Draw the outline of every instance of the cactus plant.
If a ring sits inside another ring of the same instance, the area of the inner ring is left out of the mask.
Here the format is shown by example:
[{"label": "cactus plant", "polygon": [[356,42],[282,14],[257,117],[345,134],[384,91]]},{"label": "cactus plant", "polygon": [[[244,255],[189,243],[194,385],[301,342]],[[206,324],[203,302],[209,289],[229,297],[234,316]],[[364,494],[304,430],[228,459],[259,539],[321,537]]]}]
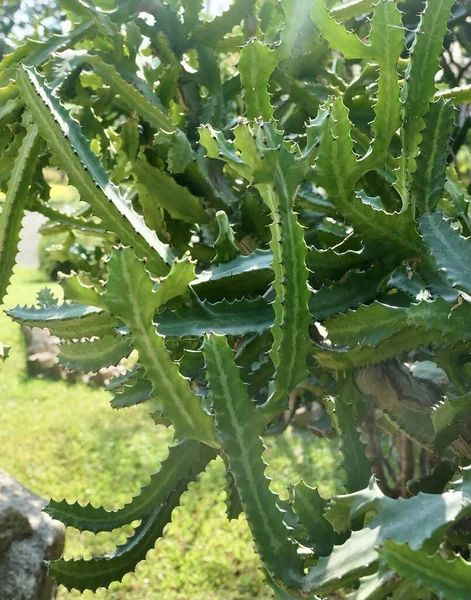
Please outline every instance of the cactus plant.
[{"label": "cactus plant", "polygon": [[[132,535],[109,556],[51,562],[50,574],[67,589],[96,590],[122,578],[155,546],[187,486],[218,454],[226,463],[228,518],[246,515],[268,584],[279,598],[308,598],[337,593],[355,599],[398,597],[431,597],[466,598],[469,587],[469,522],[471,493],[470,372],[468,367],[471,304],[469,197],[448,158],[456,104],[468,100],[468,89],[437,90],[436,75],[454,0],[427,0],[410,44],[396,0],[356,1],[326,6],[325,0],[236,0],[227,11],[209,23],[199,19],[201,2],[144,3],[139,14],[123,1],[107,13],[88,0],[67,0],[63,5],[81,21],[67,34],[19,48],[0,62],[0,118],[6,129],[0,138],[2,161],[0,184],[7,187],[0,223],[0,297],[5,295],[14,264],[24,209],[37,209],[66,232],[92,232],[109,254],[104,279],[83,272],[63,278],[63,302],[44,294],[37,306],[11,308],[7,314],[20,324],[46,328],[62,340],[60,359],[68,367],[85,371],[115,364],[137,350],[137,365],[109,385],[115,410],[145,402],[157,425],[174,427],[175,441],[161,467],[131,503],[115,511],[52,499],[45,510],[78,530],[106,531],[140,520]],[[293,485],[288,503],[272,492],[264,469],[262,436],[280,419],[295,391],[304,388],[324,405],[342,449],[345,493],[326,500],[316,491],[316,478]],[[64,215],[48,204],[41,169],[48,165],[64,170],[83,202],[75,215]],[[405,453],[400,473],[387,473],[374,461],[378,430],[383,439],[400,440]]]}]

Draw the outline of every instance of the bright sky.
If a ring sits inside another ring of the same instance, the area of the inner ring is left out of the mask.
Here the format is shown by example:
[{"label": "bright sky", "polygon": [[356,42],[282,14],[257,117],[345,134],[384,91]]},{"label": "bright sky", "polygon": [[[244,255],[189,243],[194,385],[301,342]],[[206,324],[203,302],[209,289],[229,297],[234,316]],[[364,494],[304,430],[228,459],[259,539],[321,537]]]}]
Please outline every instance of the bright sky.
[{"label": "bright sky", "polygon": [[215,16],[221,13],[228,8],[231,3],[231,0],[206,0],[205,3],[207,9],[210,14]]},{"label": "bright sky", "polygon": [[[19,20],[18,24],[14,26],[13,33],[20,39],[33,35],[35,31],[28,22],[26,13],[20,10],[16,18]],[[204,0],[204,7],[208,14],[214,17],[219,15],[230,7],[232,0]],[[23,0],[23,5],[34,7],[35,0]],[[67,25],[64,23],[63,31],[65,34],[68,30]],[[47,19],[42,22],[42,26],[48,27]]]}]

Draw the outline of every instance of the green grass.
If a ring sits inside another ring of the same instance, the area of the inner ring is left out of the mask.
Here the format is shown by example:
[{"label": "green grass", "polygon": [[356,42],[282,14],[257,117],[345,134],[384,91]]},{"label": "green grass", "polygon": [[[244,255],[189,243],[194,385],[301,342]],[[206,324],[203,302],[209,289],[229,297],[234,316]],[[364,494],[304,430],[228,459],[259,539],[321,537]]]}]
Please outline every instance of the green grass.
[{"label": "green grass", "polygon": [[[9,357],[0,368],[0,394],[3,410],[0,443],[2,450],[1,467],[42,496],[103,504],[110,509],[121,506],[144,485],[166,455],[172,432],[161,427],[155,428],[143,405],[122,411],[113,411],[109,405],[109,395],[102,389],[93,389],[83,385],[26,378],[24,348],[19,327],[0,315],[0,341],[13,347]],[[218,458],[185,495],[181,507],[176,510],[164,536],[134,574],[127,575],[122,584],[113,584],[110,589],[82,596],[111,600],[143,600],[147,598],[167,600],[238,600],[255,598],[268,599],[272,595],[263,582],[247,525],[242,517],[230,523],[225,518],[223,464]],[[303,477],[310,485],[319,485],[322,494],[331,494],[338,483],[338,457],[335,443],[319,439],[308,433],[290,429],[283,437],[266,439],[267,449],[263,458],[270,464],[267,472],[273,479],[272,488],[286,497],[286,486]],[[124,540],[125,530],[95,536],[68,529],[65,557],[90,556],[112,550],[114,542]],[[6,305],[33,303],[38,290],[45,285],[41,275],[32,270],[17,269]],[[78,598],[80,594],[60,589],[59,600]]]}]

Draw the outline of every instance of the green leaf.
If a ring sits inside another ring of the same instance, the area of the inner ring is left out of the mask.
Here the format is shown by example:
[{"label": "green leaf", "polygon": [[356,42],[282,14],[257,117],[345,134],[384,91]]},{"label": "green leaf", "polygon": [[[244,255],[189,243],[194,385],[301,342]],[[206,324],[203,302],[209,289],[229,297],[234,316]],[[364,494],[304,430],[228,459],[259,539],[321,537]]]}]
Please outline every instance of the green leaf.
[{"label": "green leaf", "polygon": [[183,480],[191,481],[195,479],[196,475],[204,470],[209,461],[215,457],[215,452],[202,444],[193,440],[185,440],[170,448],[168,456],[162,463],[159,470],[151,476],[149,484],[141,488],[138,495],[122,507],[112,511],[89,504],[83,506],[78,503],[69,504],[66,500],[50,500],[44,511],[52,517],[60,521],[67,527],[73,527],[81,531],[91,531],[95,533],[102,531],[110,531],[146,517],[165,502],[168,495],[178,488]]},{"label": "green leaf", "polygon": [[198,45],[197,50],[198,55],[199,71],[197,76],[197,80],[200,86],[204,86],[208,91],[208,95],[207,99],[203,101],[204,105],[202,114],[200,118],[200,122],[210,122],[217,127],[222,126],[227,108],[225,104],[219,56],[218,52],[213,48],[203,45]]},{"label": "green leaf", "polygon": [[198,25],[199,21],[199,16],[203,7],[203,0],[183,0],[184,12],[184,24],[186,31],[191,32]]},{"label": "green leaf", "polygon": [[255,406],[248,397],[245,387],[240,378],[234,360],[234,356],[224,337],[213,335],[205,337],[203,348],[205,357],[211,398],[216,415],[218,435],[228,459],[230,469],[234,477],[245,513],[259,554],[272,578],[283,581],[288,587],[299,585],[302,573],[301,561],[296,552],[296,546],[291,542],[274,494],[270,491],[269,482],[264,473],[265,467],[262,457],[264,447],[260,437],[261,423]]},{"label": "green leaf", "polygon": [[315,166],[314,175],[317,184],[325,188],[330,199],[346,220],[363,239],[365,243],[375,248],[375,254],[380,247],[387,253],[406,258],[420,255],[423,249],[412,218],[407,212],[389,214],[366,203],[359,196],[355,197],[355,183],[362,174],[365,166],[362,161],[358,161],[354,152],[351,134],[352,128],[347,108],[340,97],[333,101],[330,119],[324,121],[322,138],[319,151],[319,156]]},{"label": "green leaf", "polygon": [[47,307],[16,307],[7,311],[8,316],[18,323],[31,327],[46,328],[54,335],[62,339],[75,339],[90,338],[96,336],[101,337],[108,334],[112,334],[114,329],[118,324],[116,319],[101,309],[94,306],[90,306],[65,302],[63,304]]},{"label": "green leaf", "polygon": [[368,13],[377,2],[377,0],[346,0],[335,3],[330,10],[331,15],[344,21],[356,16],[366,13]]},{"label": "green leaf", "polygon": [[384,496],[373,479],[368,489],[345,496],[336,496],[331,509],[326,515],[329,520],[336,517],[335,513],[341,511],[342,521],[347,514],[350,520],[364,516],[370,510],[374,510],[378,515],[362,529],[353,532],[348,540],[341,546],[335,546],[330,556],[325,558],[320,558],[316,566],[312,567],[304,579],[302,588],[305,593],[325,593],[331,590],[350,585],[359,577],[376,570],[379,558],[377,549],[389,539],[399,543],[408,543],[413,550],[419,550],[428,540],[436,546],[448,527],[471,511],[469,500],[471,492],[471,486],[467,475],[462,485],[455,490],[441,494],[420,494],[408,499],[392,499]]},{"label": "green leaf", "polygon": [[113,398],[110,402],[111,407],[115,409],[120,409],[136,405],[146,401],[152,397],[152,383],[144,376],[144,370],[141,365],[135,365],[132,369],[119,376],[113,377],[107,386],[107,390],[113,394]]},{"label": "green leaf", "polygon": [[365,271],[350,271],[343,277],[341,281],[328,286],[324,286],[320,289],[312,294],[309,303],[309,308],[314,320],[322,320],[339,313],[343,313],[350,309],[356,308],[362,304],[369,302],[375,299],[379,283],[384,276],[384,269],[377,267],[372,267]]},{"label": "green leaf", "polygon": [[458,397],[445,397],[444,401],[437,406],[432,414],[432,421],[434,429],[436,433],[436,441],[435,443],[439,450],[443,450],[445,448],[455,440],[461,436],[463,421],[470,415],[471,407],[471,394],[468,393]]},{"label": "green leaf", "polygon": [[469,599],[469,589],[471,578],[471,564],[459,556],[451,560],[447,560],[438,554],[431,556],[420,550],[413,550],[406,544],[399,544],[391,540],[386,540],[383,547],[379,551],[380,558],[392,569],[401,576],[409,578],[416,582],[422,587],[428,588],[442,599],[465,600]]},{"label": "green leaf", "polygon": [[419,227],[422,234],[439,269],[443,271],[447,279],[453,287],[468,294],[471,294],[471,241],[467,238],[461,236],[458,229],[452,227],[450,220],[444,218],[442,214],[438,212],[421,216]]},{"label": "green leaf", "polygon": [[343,24],[338,23],[330,14],[326,6],[326,0],[313,0],[311,7],[311,18],[323,37],[328,41],[332,48],[340,51],[346,59],[370,58],[370,48],[360,40],[357,35],[346,30]]},{"label": "green leaf", "polygon": [[[89,55],[79,54],[80,63],[90,65],[115,92],[130,111],[137,112],[147,122],[156,129],[171,133],[177,129],[175,125],[165,113],[163,108],[155,94],[151,90],[145,95],[136,88],[137,81],[127,82],[123,76],[114,65],[108,64],[99,56],[95,55]],[[186,138],[182,132],[180,132],[180,137]]]},{"label": "green leaf", "polygon": [[416,160],[417,169],[413,175],[411,190],[415,197],[415,205],[419,214],[432,212],[436,207],[438,201],[443,197],[446,178],[446,169],[449,143],[454,121],[455,110],[453,104],[448,101],[440,100],[431,104],[430,110],[425,117],[425,127],[422,133],[422,140],[419,147],[419,154]]},{"label": "green leaf", "polygon": [[[339,333],[340,337],[336,339],[340,347],[318,347],[314,352],[317,361],[326,368],[335,370],[362,367],[379,363],[413,349],[425,348],[430,345],[442,346],[461,343],[470,339],[471,333],[469,322],[471,315],[471,307],[467,302],[457,305],[438,298],[432,302],[422,302],[405,307],[398,307],[375,303],[333,318],[325,323],[328,330],[332,329],[334,337]],[[348,350],[343,345],[352,346]]]},{"label": "green leaf", "polygon": [[65,225],[72,229],[85,232],[95,233],[109,239],[114,239],[113,233],[107,232],[106,228],[98,224],[92,220],[87,220],[83,218],[71,216],[54,209],[40,200],[36,198],[31,204],[31,209],[41,213],[41,214],[55,222],[53,224],[47,223],[41,227],[40,232],[45,235],[50,234],[55,230],[57,230],[57,224]]},{"label": "green leaf", "polygon": [[72,274],[68,275],[64,275],[59,282],[63,290],[65,300],[77,302],[75,303],[90,305],[103,308],[101,305],[101,297],[94,287],[83,283],[78,275]]},{"label": "green leaf", "polygon": [[273,600],[297,600],[298,596],[294,596],[284,590],[274,582],[266,572],[266,577],[265,582],[268,587],[272,590],[273,594]]},{"label": "green leaf", "polygon": [[296,162],[295,156],[287,150],[280,134],[271,123],[257,123],[252,126],[246,123],[239,123],[233,130],[235,139],[232,145],[220,133],[208,127],[200,130],[200,139],[211,157],[217,157],[226,162],[256,187],[270,211],[272,220],[270,245],[273,255],[273,262],[275,299],[273,304],[275,316],[272,332],[274,340],[270,355],[275,368],[275,376],[265,408],[267,416],[283,410],[287,403],[288,395],[296,384],[303,380],[307,373],[305,362],[310,346],[308,331],[311,320],[307,305],[310,293],[307,284],[308,271],[305,264],[307,251],[302,228],[293,210],[294,201],[300,185],[306,173],[306,164]]},{"label": "green leaf", "polygon": [[11,77],[14,79],[14,71],[20,63],[30,66],[39,66],[49,59],[54,52],[66,50],[85,38],[92,39],[96,30],[91,22],[85,22],[73,28],[69,34],[63,35],[58,35],[54,34],[49,36],[43,41],[29,39],[22,45],[17,48],[11,53],[4,56],[0,62],[0,86],[6,85]]},{"label": "green leaf", "polygon": [[[7,183],[11,176],[11,166],[14,162],[18,154],[20,148],[23,141],[23,135],[15,135],[11,141],[2,153],[2,159],[0,162],[0,181],[4,190]],[[9,128],[7,128],[7,135],[9,132]]]},{"label": "green leaf", "polygon": [[265,408],[268,414],[285,408],[289,393],[307,374],[305,360],[311,345],[308,332],[311,319],[308,308],[310,292],[307,285],[308,271],[306,264],[307,249],[302,228],[293,209],[295,198],[306,172],[305,165],[296,163],[295,156],[285,148],[279,133],[272,124],[264,123],[254,129],[254,134],[259,137],[259,146],[250,133],[249,127],[240,123],[235,129],[235,143],[243,159],[250,167],[254,184],[271,213],[272,222],[270,226],[271,237],[270,245],[273,255],[273,263],[275,299],[273,303],[275,318],[272,329],[273,341],[270,356],[275,368],[275,376]]},{"label": "green leaf", "polygon": [[405,141],[403,151],[408,163],[407,169],[412,173],[416,168],[415,159],[421,139],[421,133],[424,128],[423,118],[428,111],[436,90],[435,77],[439,67],[438,61],[443,49],[442,41],[447,29],[447,22],[455,0],[427,0],[425,11],[422,15],[411,50],[411,58],[407,69],[403,91],[404,111],[404,134],[401,138]]},{"label": "green leaf", "polygon": [[367,486],[371,476],[371,465],[366,456],[366,446],[360,439],[361,428],[360,407],[362,396],[351,374],[347,376],[340,384],[340,393],[336,396],[326,405],[332,421],[341,441],[340,446],[343,457],[342,465],[346,473],[345,488],[348,492],[354,492]]},{"label": "green leaf", "polygon": [[135,378],[133,377],[128,380],[124,381],[122,385],[118,386],[115,381],[112,386],[117,385],[117,387],[111,387],[112,383],[110,383],[107,389],[113,392],[113,397],[110,402],[111,408],[120,410],[118,409],[126,408],[140,404],[148,400],[152,397],[152,384],[142,375]]},{"label": "green leaf", "polygon": [[290,57],[297,58],[311,49],[313,44],[312,38],[319,38],[319,33],[315,28],[310,18],[311,0],[281,0],[280,4],[283,10],[285,17],[285,21],[284,26],[280,33],[280,45],[277,51],[284,58]]},{"label": "green leaf", "polygon": [[353,149],[353,141],[351,135],[352,126],[349,117],[349,112],[341,98],[336,98],[332,103],[329,115],[322,123],[322,135],[318,157],[315,167],[316,178],[320,185],[326,189],[329,199],[337,206],[338,201],[342,201],[341,209],[347,200],[352,197],[355,183],[361,174],[356,155]]},{"label": "green leaf", "polygon": [[446,273],[437,269],[437,265],[431,256],[423,256],[417,267],[417,272],[427,284],[427,288],[431,293],[434,298],[440,297],[450,302],[456,302],[460,293],[453,288],[449,281],[447,280]]},{"label": "green leaf", "polygon": [[436,100],[443,99],[448,100],[452,100],[455,106],[462,104],[468,104],[471,98],[471,85],[469,84],[467,85],[461,85],[457,87],[439,90],[435,93],[434,98]]},{"label": "green leaf", "polygon": [[47,287],[43,287],[37,294],[37,302],[38,306],[46,308],[57,306],[59,301],[55,296],[51,289]]},{"label": "green leaf", "polygon": [[310,247],[307,254],[306,261],[307,266],[317,280],[330,279],[339,280],[347,271],[364,267],[370,265],[370,260],[367,253],[363,250],[349,250],[341,252],[334,248],[329,248],[320,250],[314,247]]},{"label": "green leaf", "polygon": [[79,559],[54,561],[49,567],[49,574],[57,584],[62,585],[69,590],[76,589],[81,592],[85,590],[95,591],[100,588],[107,588],[113,581],[121,581],[125,574],[133,571],[139,562],[145,559],[148,552],[154,548],[156,540],[162,536],[165,526],[171,521],[171,513],[178,504],[179,496],[174,492],[167,500],[164,505],[157,508],[143,520],[141,524],[136,528],[135,533],[126,540],[125,544],[118,546],[112,555],[89,560]]},{"label": "green leaf", "polygon": [[139,360],[153,386],[152,396],[162,405],[166,417],[171,419],[178,437],[186,437],[199,440],[212,446],[216,446],[212,418],[203,409],[200,398],[191,392],[188,381],[183,378],[165,347],[163,338],[155,330],[152,320],[156,304],[152,291],[153,283],[142,261],[139,261],[130,248],[120,248],[114,250],[108,264],[109,276],[102,299],[110,312],[121,319],[128,326],[139,356]]},{"label": "green leaf", "polygon": [[14,122],[18,122],[20,114],[23,108],[23,103],[19,98],[15,98],[7,101],[5,105],[0,105],[0,128],[3,129],[9,124]]},{"label": "green leaf", "polygon": [[455,463],[448,460],[444,460],[437,463],[430,472],[424,475],[414,478],[407,483],[407,489],[410,494],[415,495],[420,492],[431,493],[442,493],[445,489],[447,485],[455,474],[457,467]]},{"label": "green leaf", "polygon": [[183,260],[174,260],[169,274],[154,286],[154,292],[155,306],[156,310],[162,307],[168,302],[173,299],[187,294],[190,284],[195,278],[195,264],[185,258]]},{"label": "green leaf", "polygon": [[235,0],[231,5],[229,9],[225,11],[222,15],[215,18],[209,22],[199,24],[194,30],[191,37],[192,44],[201,44],[212,47],[228,33],[230,33],[235,26],[240,24],[243,19],[249,15],[255,4],[255,0]]},{"label": "green leaf", "polygon": [[320,496],[318,490],[309,486],[301,481],[294,486],[294,498],[293,503],[294,509],[302,525],[306,528],[309,539],[309,546],[313,548],[315,552],[318,556],[329,556],[332,551],[334,543],[334,531],[332,525],[324,516],[324,512],[328,502]]},{"label": "green leaf", "polygon": [[194,158],[191,146],[187,138],[182,131],[178,130],[169,132],[168,131],[160,130],[154,137],[155,143],[160,146],[166,147],[168,151],[167,158],[167,166],[169,171],[173,174],[183,173]]},{"label": "green leaf", "polygon": [[341,346],[372,345],[377,345],[382,341],[407,326],[407,311],[402,307],[395,307],[376,302],[368,306],[360,306],[357,310],[333,317],[325,323],[329,337],[333,343]]},{"label": "green leaf", "polygon": [[343,533],[348,531],[352,518],[363,517],[370,509],[375,507],[377,501],[383,498],[384,494],[380,489],[375,478],[371,477],[368,486],[362,490],[353,493],[342,495],[337,495],[333,497],[326,511],[325,515],[327,519],[332,525],[336,533]]},{"label": "green leaf", "polygon": [[397,64],[404,47],[404,37],[402,25],[401,13],[396,4],[395,0],[380,0],[375,6],[368,41],[370,45],[370,53],[379,66],[378,90],[376,98],[375,111],[375,118],[371,126],[374,136],[372,147],[372,155],[368,159],[376,162],[381,169],[386,161],[386,155],[392,138],[400,126],[400,115],[401,107],[399,83],[399,77],[397,71]]},{"label": "green leaf", "polygon": [[246,107],[246,115],[248,119],[262,119],[267,122],[272,118],[274,109],[270,102],[270,96],[267,89],[269,80],[278,63],[279,59],[277,53],[268,46],[257,39],[253,38],[241,49],[238,67],[244,92],[244,99]]},{"label": "green leaf", "polygon": [[122,144],[122,149],[128,158],[130,162],[134,162],[137,156],[139,149],[139,125],[137,119],[133,118],[129,118],[122,126],[120,135]]},{"label": "green leaf", "polygon": [[426,285],[424,281],[417,272],[412,271],[408,264],[400,264],[391,274],[386,285],[388,289],[397,290],[401,291],[409,295],[414,301],[419,295],[424,293],[426,289]]},{"label": "green leaf", "polygon": [[240,374],[241,378],[248,386],[249,397],[254,398],[262,388],[264,388],[273,376],[274,372],[273,364],[268,355],[272,342],[272,338],[271,334],[268,330],[262,334],[254,335],[247,337],[240,342],[237,346],[235,357],[236,364],[241,369]]},{"label": "green leaf", "polygon": [[94,5],[94,3],[89,0],[60,0],[61,7],[66,10],[70,11],[76,15],[82,17],[85,22],[94,22],[98,29],[106,36],[113,38],[117,38],[119,33],[118,27],[110,18],[107,13]]},{"label": "green leaf", "polygon": [[224,298],[229,300],[252,294],[263,294],[273,277],[271,266],[273,258],[271,251],[258,249],[246,256],[239,256],[230,262],[211,267],[211,271],[202,271],[191,285],[200,297],[214,301]]},{"label": "green leaf", "polygon": [[327,369],[338,370],[361,368],[380,363],[414,349],[425,349],[432,344],[439,346],[452,344],[459,335],[454,338],[449,333],[445,339],[439,328],[428,331],[422,328],[404,328],[391,335],[376,346],[355,346],[350,349],[339,347],[325,347],[317,348],[313,353],[318,363]]},{"label": "green leaf", "polygon": [[270,357],[265,357],[261,362],[256,365],[246,378],[246,382],[248,385],[248,392],[251,397],[256,396],[260,390],[266,386],[267,382],[273,378],[274,374],[274,367]]},{"label": "green leaf", "polygon": [[400,585],[401,581],[394,572],[381,565],[378,571],[372,575],[363,577],[360,580],[360,584],[357,590],[347,596],[347,600],[383,600],[386,596],[392,592]]},{"label": "green leaf", "polygon": [[273,322],[274,315],[272,307],[262,298],[254,300],[240,299],[232,302],[222,301],[214,304],[200,300],[195,296],[191,305],[173,311],[169,309],[154,316],[157,324],[157,330],[161,335],[171,337],[200,336],[210,332],[228,335],[243,335],[247,333],[260,333],[269,329]]},{"label": "green leaf", "polygon": [[59,101],[44,84],[44,79],[32,69],[24,67],[18,74],[17,81],[20,88],[21,95],[31,113],[40,134],[46,141],[57,165],[66,171],[72,184],[77,188],[83,200],[89,203],[93,211],[123,242],[132,244],[141,257],[147,257],[149,268],[158,275],[165,275],[173,257],[170,251],[145,224],[143,219],[121,195],[117,186],[112,184],[107,173],[98,159],[91,150],[88,142],[82,134],[79,123],[72,118]]},{"label": "green leaf", "polygon": [[226,213],[223,211],[217,211],[216,216],[219,230],[217,239],[215,240],[216,256],[213,262],[215,264],[228,263],[237,258],[241,251],[235,242],[235,237]]},{"label": "green leaf", "polygon": [[446,181],[445,186],[446,194],[450,200],[451,203],[456,212],[454,214],[450,212],[449,214],[454,217],[466,215],[470,204],[471,198],[462,182],[461,182],[454,166],[448,165],[446,173]]},{"label": "green leaf", "polygon": [[236,363],[241,369],[241,377],[244,382],[246,382],[255,365],[265,360],[267,354],[271,344],[271,336],[268,331],[260,335],[253,335],[246,338],[238,344],[235,356]]},{"label": "green leaf", "polygon": [[18,97],[18,90],[16,86],[11,82],[3,87],[1,87],[1,81],[0,84],[0,105],[3,105],[9,101]]},{"label": "green leaf", "polygon": [[[184,376],[192,380],[197,379],[201,380],[203,376],[204,364],[204,358],[201,350],[190,350],[184,347],[184,344],[180,344],[180,341],[174,340],[175,347],[179,349],[183,348],[183,354],[178,360],[180,371]],[[189,346],[194,346],[195,344],[190,342]],[[169,345],[172,346],[172,341],[169,341]]]},{"label": "green leaf", "polygon": [[125,544],[117,547],[116,551],[110,556],[105,556],[88,560],[61,560],[51,563],[48,571],[58,584],[65,586],[68,590],[75,589],[82,591],[88,589],[94,591],[101,587],[108,587],[113,581],[121,581],[124,575],[134,570],[138,563],[146,558],[147,553],[155,546],[156,540],[162,536],[165,528],[170,523],[173,510],[179,505],[182,494],[186,491],[189,482],[194,480],[197,474],[204,470],[209,461],[214,458],[214,451],[208,448],[201,450],[202,455],[193,467],[191,471],[174,483],[173,474],[167,473],[172,490],[170,494],[160,494],[161,504],[156,506],[152,500],[151,512],[144,517],[132,536],[128,538]]},{"label": "green leaf", "polygon": [[228,520],[237,520],[240,515],[243,511],[243,509],[238,490],[237,489],[233,474],[228,470],[226,465],[225,477],[226,481],[225,489],[226,495],[225,504],[226,502],[226,513]]},{"label": "green leaf", "polygon": [[[188,188],[177,183],[174,178],[163,171],[150,165],[142,156],[135,161],[133,170],[140,184],[144,186],[148,193],[148,205],[143,204],[143,208],[151,213],[160,207],[166,210],[173,218],[182,220],[189,223],[207,223],[209,218],[199,199],[190,192]],[[144,203],[146,199],[146,195],[139,195],[140,202]]]},{"label": "green leaf", "polygon": [[[182,27],[180,17],[182,16],[176,14],[174,1],[171,8],[168,3],[158,2],[148,6],[156,21],[155,25],[151,27],[146,26],[144,20],[140,19],[139,24],[140,28],[147,33],[149,37],[155,37],[156,41],[154,42],[160,52],[163,50],[165,59],[168,60],[167,55],[171,51],[172,61],[175,53],[180,56],[188,48],[188,43],[185,36],[185,31]],[[130,15],[133,15],[133,5],[127,4]]]},{"label": "green leaf", "polygon": [[451,324],[448,319],[452,305],[439,298],[432,302],[425,301],[405,307],[396,307],[376,302],[368,306],[360,306],[358,310],[334,317],[326,322],[326,327],[332,342],[341,346],[368,345],[377,345],[400,330],[411,327],[427,330],[438,330],[442,328],[443,333],[448,333],[451,329]]},{"label": "green leaf", "polygon": [[215,159],[222,159],[230,165],[246,179],[250,179],[251,170],[248,164],[240,157],[234,144],[233,140],[227,140],[222,132],[215,129],[209,124],[199,128],[200,142],[207,152],[207,157]]},{"label": "green leaf", "polygon": [[31,125],[22,141],[19,151],[12,168],[2,212],[0,218],[0,304],[2,303],[12,274],[18,249],[23,216],[28,197],[28,190],[35,170],[39,152],[38,130],[35,125]]},{"label": "green leaf", "polygon": [[70,369],[85,372],[98,372],[102,367],[116,366],[121,360],[129,355],[132,349],[132,341],[127,338],[122,338],[108,335],[96,341],[88,341],[72,343],[62,343],[60,347],[59,360],[60,364]]}]

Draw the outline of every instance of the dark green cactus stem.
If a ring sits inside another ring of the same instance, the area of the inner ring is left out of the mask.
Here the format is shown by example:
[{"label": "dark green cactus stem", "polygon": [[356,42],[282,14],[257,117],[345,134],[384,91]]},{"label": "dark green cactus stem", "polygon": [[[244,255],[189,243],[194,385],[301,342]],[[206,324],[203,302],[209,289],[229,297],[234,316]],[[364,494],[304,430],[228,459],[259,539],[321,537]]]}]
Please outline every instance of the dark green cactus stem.
[{"label": "dark green cactus stem", "polygon": [[88,560],[59,560],[50,564],[50,572],[57,582],[69,589],[85,590],[90,589],[94,591],[102,587],[107,588],[113,581],[119,581],[128,573],[134,570],[138,564],[154,546],[157,539],[162,536],[164,528],[170,523],[173,510],[179,505],[180,499],[190,483],[201,473],[215,456],[215,452],[206,446],[191,442],[183,444],[181,450],[191,451],[191,458],[183,456],[183,470],[177,475],[172,471],[171,462],[167,461],[162,465],[161,476],[156,478],[157,485],[162,485],[156,491],[153,485],[143,489],[140,496],[136,497],[132,503],[120,511],[113,518],[113,512],[103,516],[103,511],[94,511],[89,507],[73,507],[53,504],[51,508],[52,512],[65,509],[66,517],[81,529],[82,518],[85,528],[96,528],[101,521],[104,530],[108,530],[114,524],[120,522],[120,518],[126,518],[128,523],[137,518],[141,518],[141,523],[123,545],[117,547],[113,554]]},{"label": "dark green cactus stem", "polygon": [[153,324],[153,316],[158,307],[157,291],[154,295],[152,282],[143,262],[139,261],[131,248],[120,248],[114,250],[108,266],[109,277],[102,299],[111,314],[122,319],[129,328],[141,361],[153,386],[153,395],[163,407],[165,415],[173,420],[177,436],[198,439],[207,444],[217,447],[212,419],[203,409],[200,398],[190,390],[189,382],[182,377],[176,364],[172,361],[161,336],[157,333]]},{"label": "dark green cactus stem", "polygon": [[17,79],[21,94],[41,134],[46,140],[58,166],[62,167],[69,175],[70,179],[97,215],[101,217],[123,242],[132,243],[141,256],[149,259],[149,268],[154,270],[156,274],[163,275],[167,272],[173,257],[170,251],[145,224],[143,219],[125,202],[116,186],[111,183],[108,175],[98,159],[91,150],[88,142],[81,133],[79,124],[72,119],[44,83],[44,79],[32,69],[24,67],[18,73]]},{"label": "dark green cactus stem", "polygon": [[241,253],[240,249],[235,242],[235,236],[226,213],[223,211],[219,211],[215,214],[217,221],[219,230],[217,239],[215,240],[216,256],[213,262],[215,264],[228,263],[236,258]]},{"label": "dark green cactus stem", "polygon": [[9,182],[0,222],[0,304],[2,303],[12,274],[20,238],[21,224],[28,198],[28,191],[35,169],[40,147],[40,142],[37,125],[30,125],[23,139],[13,166]]},{"label": "dark green cactus stem", "polygon": [[199,470],[204,469],[207,463],[216,453],[205,447],[200,443],[193,440],[185,440],[170,448],[168,456],[162,463],[159,471],[151,476],[150,483],[141,489],[139,494],[134,497],[130,503],[114,511],[108,511],[101,507],[95,507],[90,504],[83,506],[78,503],[70,504],[65,500],[59,501],[51,500],[45,510],[52,517],[61,521],[67,526],[71,526],[82,531],[91,531],[96,533],[102,531],[111,531],[137,520],[143,519],[152,513],[155,508],[163,505],[169,493],[178,487],[179,482],[184,479],[192,480]]},{"label": "dark green cactus stem", "polygon": [[307,286],[308,272],[306,265],[307,248],[304,240],[302,228],[293,210],[295,197],[303,176],[303,171],[298,170],[293,156],[285,149],[271,125],[268,124],[259,130],[259,135],[263,138],[266,134],[267,146],[267,160],[272,159],[271,153],[276,153],[277,157],[273,163],[274,176],[273,183],[259,183],[255,184],[271,213],[272,221],[270,226],[271,236],[270,246],[273,253],[273,260],[275,299],[274,303],[275,319],[272,331],[274,341],[270,354],[272,361],[275,366],[275,376],[265,408],[270,413],[278,412],[286,407],[288,395],[295,386],[306,377],[305,358],[310,347],[308,331],[311,320],[308,308],[308,303],[310,294]]},{"label": "dark green cactus stem", "polygon": [[306,166],[302,163],[297,163],[294,155],[287,150],[280,134],[271,123],[258,122],[251,126],[240,122],[234,130],[236,152],[221,134],[211,129],[202,129],[200,133],[202,142],[211,157],[223,159],[256,187],[270,211],[272,220],[270,227],[271,235],[270,247],[273,253],[273,262],[275,299],[273,305],[275,316],[272,332],[274,340],[270,355],[275,368],[275,376],[271,386],[269,399],[263,408],[267,421],[286,406],[289,392],[307,375],[305,361],[310,345],[308,330],[311,319],[308,310],[309,291],[307,285],[308,271],[306,265],[307,250],[302,229],[293,210],[298,188],[304,178]]},{"label": "dark green cactus stem", "polygon": [[282,514],[276,503],[276,496],[269,490],[269,480],[264,476],[265,465],[262,459],[263,444],[259,436],[260,426],[255,407],[251,402],[237,371],[232,352],[223,336],[206,336],[203,348],[206,362],[210,392],[216,415],[218,435],[228,459],[229,467],[237,486],[242,504],[260,556],[272,578],[280,581],[288,587],[299,587],[302,575],[302,563],[296,552],[296,547],[289,537],[289,533],[283,521]]}]

